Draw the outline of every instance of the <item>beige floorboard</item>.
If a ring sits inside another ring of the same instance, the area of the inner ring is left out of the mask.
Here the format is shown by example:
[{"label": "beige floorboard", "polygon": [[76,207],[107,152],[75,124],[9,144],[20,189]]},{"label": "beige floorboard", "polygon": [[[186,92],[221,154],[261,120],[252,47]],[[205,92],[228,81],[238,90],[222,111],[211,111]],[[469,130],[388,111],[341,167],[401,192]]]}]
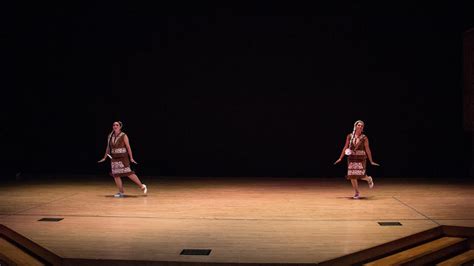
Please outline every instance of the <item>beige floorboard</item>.
[{"label": "beige floorboard", "polygon": [[[414,233],[435,227],[432,222],[424,220],[413,220],[401,221],[404,226],[383,228],[373,221],[349,221],[241,220],[182,219],[138,218],[86,217],[67,217],[59,223],[37,222],[40,216],[15,216],[2,219],[2,223],[12,228],[62,257],[73,258],[156,260],[179,261],[247,262],[278,262],[307,263],[323,261],[377,245]],[[187,248],[212,249],[211,255],[207,257],[199,256],[179,256],[180,251]]]},{"label": "beige floorboard", "polygon": [[[324,261],[381,244],[443,224],[473,226],[472,208],[474,200],[472,183],[453,184],[426,180],[384,179],[376,180],[376,187],[370,191],[365,182],[361,182],[361,188],[364,198],[360,200],[349,199],[352,193],[349,183],[343,179],[263,178],[143,178],[149,187],[149,193],[146,197],[128,180],[124,180],[128,197],[116,199],[111,196],[115,193],[113,181],[102,176],[95,179],[61,179],[7,183],[0,186],[0,222],[13,229],[60,256],[70,258],[219,262],[262,262],[312,263]],[[180,251],[187,248],[213,249],[210,256],[179,256]],[[380,227],[377,221],[399,221],[404,225],[397,227]],[[42,217],[63,217],[61,222],[38,222]],[[446,191],[450,192],[446,198],[437,197]]]}]

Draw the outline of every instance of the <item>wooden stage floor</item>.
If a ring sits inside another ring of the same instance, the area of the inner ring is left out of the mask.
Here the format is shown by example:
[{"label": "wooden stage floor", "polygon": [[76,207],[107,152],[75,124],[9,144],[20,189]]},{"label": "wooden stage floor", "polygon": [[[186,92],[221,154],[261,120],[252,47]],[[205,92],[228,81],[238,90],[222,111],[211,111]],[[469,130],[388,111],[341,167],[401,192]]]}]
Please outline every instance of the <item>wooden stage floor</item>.
[{"label": "wooden stage floor", "polygon": [[[128,197],[122,198],[111,197],[116,191],[112,178],[104,176],[73,177],[59,176],[55,178],[8,182],[0,183],[0,222],[60,256],[66,258],[135,260],[144,261],[174,261],[256,263],[318,263],[368,248],[441,225],[474,226],[474,182],[465,180],[450,180],[375,178],[375,189],[369,189],[366,182],[361,182],[362,199],[353,201],[350,183],[342,178],[228,178],[140,177],[149,189],[147,197],[128,179],[123,179]],[[179,255],[183,249],[211,249],[209,256],[193,256]],[[378,221],[400,221],[402,226],[381,227]],[[64,219],[58,222],[42,222],[37,220],[46,217],[59,217]]]}]

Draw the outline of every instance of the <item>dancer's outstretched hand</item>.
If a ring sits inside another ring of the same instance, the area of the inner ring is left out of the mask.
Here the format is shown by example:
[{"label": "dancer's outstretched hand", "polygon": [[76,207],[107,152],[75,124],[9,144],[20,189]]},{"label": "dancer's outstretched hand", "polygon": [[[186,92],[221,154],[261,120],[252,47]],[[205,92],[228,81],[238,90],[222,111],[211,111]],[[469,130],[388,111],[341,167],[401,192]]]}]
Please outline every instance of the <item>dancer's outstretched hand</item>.
[{"label": "dancer's outstretched hand", "polygon": [[97,162],[100,163],[101,163],[105,161],[107,159],[105,157],[103,158],[102,159]]},{"label": "dancer's outstretched hand", "polygon": [[370,161],[371,165],[377,166],[381,166],[379,164],[374,162],[371,162]]},{"label": "dancer's outstretched hand", "polygon": [[340,159],[339,159],[335,161],[334,164],[334,165],[340,162],[342,160]]},{"label": "dancer's outstretched hand", "polygon": [[130,161],[135,164],[139,164],[133,159],[130,160]]}]

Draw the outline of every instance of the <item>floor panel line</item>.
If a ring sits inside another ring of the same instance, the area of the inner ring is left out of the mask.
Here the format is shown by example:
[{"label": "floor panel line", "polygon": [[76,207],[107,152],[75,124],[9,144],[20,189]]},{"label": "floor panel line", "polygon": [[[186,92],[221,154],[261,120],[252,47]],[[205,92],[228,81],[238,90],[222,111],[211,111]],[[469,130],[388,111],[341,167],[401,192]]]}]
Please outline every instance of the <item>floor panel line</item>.
[{"label": "floor panel line", "polygon": [[4,214],[7,216],[17,215],[22,213],[23,212],[27,211],[40,207],[50,204],[54,202],[58,201],[74,196],[78,194],[79,193],[75,193],[64,197],[53,200],[28,208],[24,209],[25,210],[20,210],[16,212],[9,214]]},{"label": "floor panel line", "polygon": [[[332,221],[339,222],[364,221],[392,221],[396,220],[403,221],[418,221],[427,220],[432,221],[432,219],[426,218],[427,219],[419,218],[399,218],[389,219],[385,218],[375,219],[272,219],[264,218],[260,219],[256,218],[222,218],[200,217],[169,217],[147,216],[122,216],[92,215],[75,215],[67,214],[69,215],[53,214],[37,214],[33,213],[27,214],[20,214],[11,215],[14,216],[40,216],[45,217],[58,216],[65,217],[88,218],[116,218],[139,219],[151,219],[174,220],[203,220],[236,221],[301,221],[305,221],[312,222],[310,221],[321,222],[328,222]],[[473,220],[471,219],[457,219],[460,220]],[[457,220],[455,219],[449,219],[452,220]]]},{"label": "floor panel line", "polygon": [[403,205],[411,209],[420,215],[421,215],[427,219],[428,220],[429,220],[437,225],[441,225],[441,224],[422,213],[415,208],[404,202],[395,196],[393,196],[394,199],[399,202]]}]

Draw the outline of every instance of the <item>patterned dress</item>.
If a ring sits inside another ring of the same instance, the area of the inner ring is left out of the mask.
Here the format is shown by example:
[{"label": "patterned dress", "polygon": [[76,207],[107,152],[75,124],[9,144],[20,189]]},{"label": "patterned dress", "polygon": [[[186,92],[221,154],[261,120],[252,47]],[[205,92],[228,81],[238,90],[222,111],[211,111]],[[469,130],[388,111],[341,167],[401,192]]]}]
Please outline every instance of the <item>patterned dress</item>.
[{"label": "patterned dress", "polygon": [[[352,150],[352,154],[348,156],[348,169],[346,177],[348,179],[360,179],[366,177],[366,162],[367,156],[365,150],[365,143],[367,140],[367,136],[361,134],[358,141],[351,144],[349,148]],[[346,137],[350,140],[353,134],[350,134]]]},{"label": "patterned dress", "polygon": [[111,175],[115,177],[119,177],[128,176],[135,173],[131,170],[129,156],[126,148],[125,141],[125,133],[121,132],[117,137],[109,135],[109,144],[110,152],[112,157],[111,162]]}]

